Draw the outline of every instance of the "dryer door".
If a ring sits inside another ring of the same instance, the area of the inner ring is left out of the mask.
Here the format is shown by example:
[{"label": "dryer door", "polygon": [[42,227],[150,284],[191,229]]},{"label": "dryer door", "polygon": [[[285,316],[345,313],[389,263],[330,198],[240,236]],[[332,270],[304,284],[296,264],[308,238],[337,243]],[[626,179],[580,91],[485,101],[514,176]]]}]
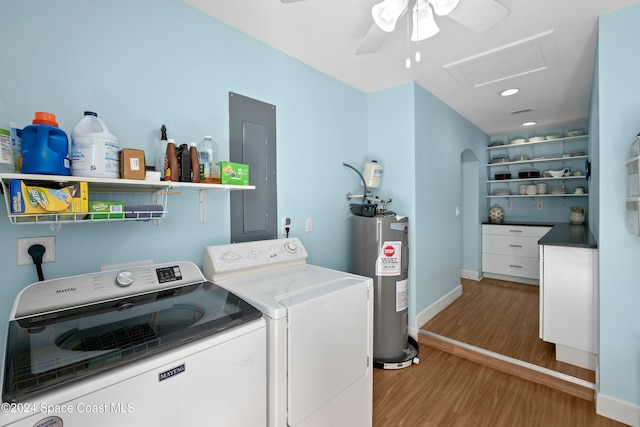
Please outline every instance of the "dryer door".
[{"label": "dryer door", "polygon": [[369,300],[368,284],[366,280],[345,277],[299,295],[293,296],[280,302],[287,307],[288,319],[288,394],[289,426],[295,426],[334,399],[339,399],[339,394],[365,376],[371,375],[369,363],[372,348],[371,325],[372,307]]}]

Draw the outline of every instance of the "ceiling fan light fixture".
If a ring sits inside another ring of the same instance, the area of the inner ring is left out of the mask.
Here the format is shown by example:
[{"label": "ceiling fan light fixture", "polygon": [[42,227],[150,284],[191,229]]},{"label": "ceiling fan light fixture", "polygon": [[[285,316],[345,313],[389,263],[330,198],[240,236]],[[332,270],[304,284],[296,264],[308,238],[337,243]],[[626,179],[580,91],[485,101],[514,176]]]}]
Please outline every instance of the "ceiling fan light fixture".
[{"label": "ceiling fan light fixture", "polygon": [[538,123],[535,121],[530,121],[522,123],[522,126],[526,126],[524,127],[530,126],[532,126]]},{"label": "ceiling fan light fixture", "polygon": [[386,32],[390,32],[394,31],[397,21],[405,11],[409,0],[384,0],[372,7],[372,16],[374,21],[378,26],[381,29]]},{"label": "ceiling fan light fixture", "polygon": [[[458,4],[460,0],[428,0],[431,4],[436,14],[440,16],[444,16],[449,14]],[[469,0],[472,1],[474,0]]]},{"label": "ceiling fan light fixture", "polygon": [[411,41],[421,41],[436,35],[440,30],[434,19],[433,12],[426,0],[417,0],[413,10],[413,14],[412,18],[413,24],[413,28],[411,36]]}]

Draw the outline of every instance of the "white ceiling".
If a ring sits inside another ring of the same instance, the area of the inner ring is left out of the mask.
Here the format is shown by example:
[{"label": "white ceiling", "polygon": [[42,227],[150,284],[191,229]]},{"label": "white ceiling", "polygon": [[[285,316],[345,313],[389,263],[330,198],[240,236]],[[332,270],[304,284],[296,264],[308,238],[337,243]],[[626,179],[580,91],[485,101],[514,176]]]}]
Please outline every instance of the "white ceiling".
[{"label": "white ceiling", "polygon": [[[372,24],[371,7],[381,0],[308,0],[286,3],[276,0],[182,0],[188,4],[343,82],[368,93],[414,81],[436,96],[489,135],[516,134],[566,125],[587,119],[594,59],[598,16],[640,2],[635,0],[495,0],[511,10],[506,17],[484,33],[479,34],[448,17],[435,17],[441,31],[432,38],[419,42],[408,42],[407,14],[401,18],[394,32],[389,34],[381,48],[375,53],[360,55],[354,54]],[[422,60],[407,70],[404,63],[408,56],[414,57],[416,50],[420,51]],[[510,97],[500,97],[498,92],[511,87],[520,88],[520,93]],[[524,129],[520,124],[530,120],[537,121],[537,125]],[[461,0],[460,6],[478,0]],[[533,111],[510,114],[529,109]]]}]

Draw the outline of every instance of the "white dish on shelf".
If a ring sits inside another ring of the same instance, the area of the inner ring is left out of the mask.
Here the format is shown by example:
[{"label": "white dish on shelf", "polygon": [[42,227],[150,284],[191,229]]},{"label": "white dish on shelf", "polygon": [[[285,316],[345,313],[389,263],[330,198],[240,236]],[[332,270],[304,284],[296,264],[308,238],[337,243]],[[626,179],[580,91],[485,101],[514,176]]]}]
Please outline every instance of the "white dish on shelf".
[{"label": "white dish on shelf", "polygon": [[535,195],[538,193],[538,189],[536,185],[527,185],[526,188],[526,195]]},{"label": "white dish on shelf", "polygon": [[547,135],[546,138],[548,140],[553,140],[561,138],[561,136],[559,135]]},{"label": "white dish on shelf", "polygon": [[548,138],[545,136],[536,136],[528,139],[528,142],[540,142],[545,140]]},{"label": "white dish on shelf", "polygon": [[511,145],[522,144],[526,142],[524,138],[517,138],[519,139],[514,139],[509,141],[510,146]]},{"label": "white dish on shelf", "polygon": [[551,189],[550,193],[553,194],[565,194],[567,193],[567,189],[563,187],[559,187],[561,188],[555,188]]},{"label": "white dish on shelf", "polygon": [[585,134],[584,131],[580,130],[575,130],[577,131],[572,131],[568,132],[568,136],[570,137],[574,137],[581,136]]}]

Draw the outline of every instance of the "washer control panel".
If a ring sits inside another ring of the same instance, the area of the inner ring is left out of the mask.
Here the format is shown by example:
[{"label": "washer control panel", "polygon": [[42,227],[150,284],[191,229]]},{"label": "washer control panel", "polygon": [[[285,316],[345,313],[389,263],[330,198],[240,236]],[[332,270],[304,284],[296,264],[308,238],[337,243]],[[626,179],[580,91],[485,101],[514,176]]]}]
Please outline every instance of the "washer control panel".
[{"label": "washer control panel", "polygon": [[205,281],[201,272],[195,264],[185,261],[168,264],[161,264],[127,268],[122,270],[113,270],[44,281],[35,283],[27,287],[21,292],[16,300],[12,317],[17,318],[108,300],[182,285],[186,285]]},{"label": "washer control panel", "polygon": [[306,250],[298,238],[266,240],[214,246],[210,246],[205,249],[203,264],[203,271],[206,278],[210,280],[218,280],[286,267],[305,264],[308,255]]}]

